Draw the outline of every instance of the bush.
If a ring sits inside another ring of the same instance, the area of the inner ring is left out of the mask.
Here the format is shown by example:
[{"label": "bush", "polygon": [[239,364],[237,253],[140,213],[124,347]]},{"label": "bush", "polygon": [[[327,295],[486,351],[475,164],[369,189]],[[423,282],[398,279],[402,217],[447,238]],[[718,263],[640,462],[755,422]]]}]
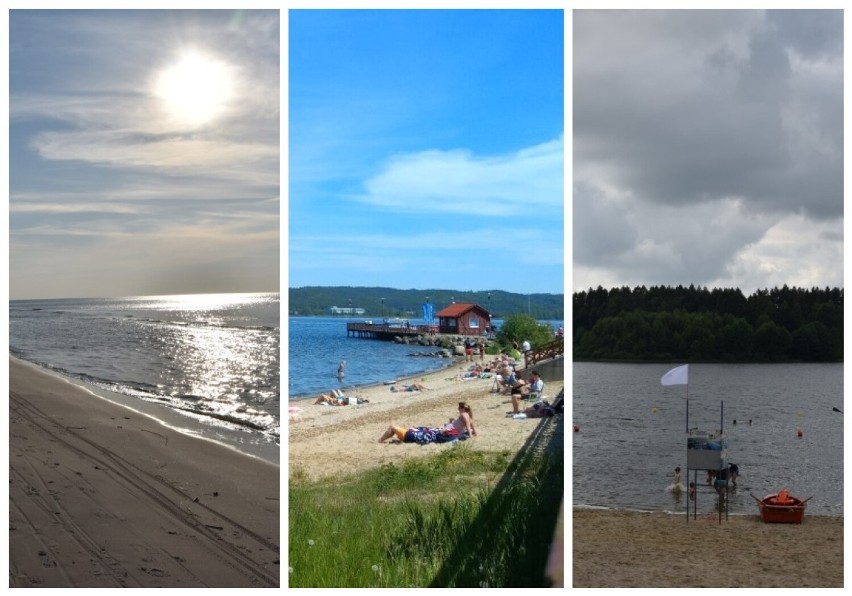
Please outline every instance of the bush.
[{"label": "bush", "polygon": [[530,316],[525,314],[516,314],[508,317],[501,326],[497,334],[497,339],[503,346],[510,346],[515,342],[520,345],[524,341],[529,341],[533,348],[539,347],[553,340],[554,336],[553,330],[549,325],[540,323]]}]

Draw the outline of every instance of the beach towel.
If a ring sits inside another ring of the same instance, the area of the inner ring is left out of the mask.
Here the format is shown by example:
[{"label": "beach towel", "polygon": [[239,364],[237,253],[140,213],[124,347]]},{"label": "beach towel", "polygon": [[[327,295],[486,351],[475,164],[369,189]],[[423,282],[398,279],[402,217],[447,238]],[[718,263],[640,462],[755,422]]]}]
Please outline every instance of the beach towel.
[{"label": "beach towel", "polygon": [[405,435],[405,442],[415,442],[421,445],[431,443],[442,443],[457,440],[460,438],[459,432],[454,427],[451,432],[444,428],[416,427],[408,430]]}]

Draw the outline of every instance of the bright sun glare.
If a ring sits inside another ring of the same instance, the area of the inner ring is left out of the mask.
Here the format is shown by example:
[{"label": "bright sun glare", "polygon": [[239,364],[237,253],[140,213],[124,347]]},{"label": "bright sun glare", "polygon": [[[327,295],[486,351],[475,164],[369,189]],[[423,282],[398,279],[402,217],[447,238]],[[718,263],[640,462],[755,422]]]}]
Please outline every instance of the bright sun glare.
[{"label": "bright sun glare", "polygon": [[163,102],[168,113],[182,123],[193,126],[199,126],[213,120],[226,105],[232,94],[231,72],[227,64],[195,52],[188,52],[179,57],[177,62],[162,71],[156,80],[155,93]]}]

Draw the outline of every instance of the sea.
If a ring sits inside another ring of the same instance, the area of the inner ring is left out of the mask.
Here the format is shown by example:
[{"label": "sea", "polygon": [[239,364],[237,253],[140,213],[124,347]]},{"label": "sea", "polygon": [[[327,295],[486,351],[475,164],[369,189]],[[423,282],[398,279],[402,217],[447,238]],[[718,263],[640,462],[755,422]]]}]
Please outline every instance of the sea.
[{"label": "sea", "polygon": [[280,438],[280,298],[278,293],[212,294],[92,299],[12,300],[9,306],[9,346],[11,355],[70,379],[103,396],[112,396],[169,424],[267,460],[278,461]]},{"label": "sea", "polygon": [[[785,487],[796,497],[809,498],[807,514],[843,515],[843,364],[689,364],[688,385],[661,386],[660,379],[674,364],[573,363],[573,421],[579,430],[573,433],[573,502],[575,507],[677,512],[686,512],[687,494],[671,490],[675,467],[680,466],[684,485],[693,480],[694,471],[687,480],[686,428],[710,432],[721,430],[728,436],[727,460],[738,465],[740,477],[728,503],[728,514],[758,514],[752,494],[759,498]],[[718,502],[715,493],[706,483],[706,473],[698,471],[697,515],[714,514]]]},{"label": "sea", "polygon": [[[393,342],[347,336],[346,322],[362,322],[366,320],[343,317],[289,317],[288,395],[290,401],[296,401],[327,392],[334,388],[342,389],[380,384],[406,377],[420,375],[420,381],[428,387],[429,378],[455,362],[451,359],[434,357],[440,348],[413,345],[397,344]],[[337,372],[341,359],[346,361],[345,376],[338,380]],[[541,321],[556,329],[563,325],[563,321]],[[495,319],[493,323],[496,330],[503,321]]]}]

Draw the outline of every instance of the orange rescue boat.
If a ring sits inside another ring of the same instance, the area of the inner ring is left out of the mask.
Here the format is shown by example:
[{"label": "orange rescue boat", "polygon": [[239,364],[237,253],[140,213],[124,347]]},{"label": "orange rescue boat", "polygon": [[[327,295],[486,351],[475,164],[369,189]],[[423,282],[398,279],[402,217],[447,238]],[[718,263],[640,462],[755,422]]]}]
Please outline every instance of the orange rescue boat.
[{"label": "orange rescue boat", "polygon": [[751,496],[757,501],[762,521],[766,523],[801,523],[805,513],[807,502],[813,497],[803,500],[789,494],[789,491],[785,488],[773,494],[768,495],[760,499],[751,494]]}]

